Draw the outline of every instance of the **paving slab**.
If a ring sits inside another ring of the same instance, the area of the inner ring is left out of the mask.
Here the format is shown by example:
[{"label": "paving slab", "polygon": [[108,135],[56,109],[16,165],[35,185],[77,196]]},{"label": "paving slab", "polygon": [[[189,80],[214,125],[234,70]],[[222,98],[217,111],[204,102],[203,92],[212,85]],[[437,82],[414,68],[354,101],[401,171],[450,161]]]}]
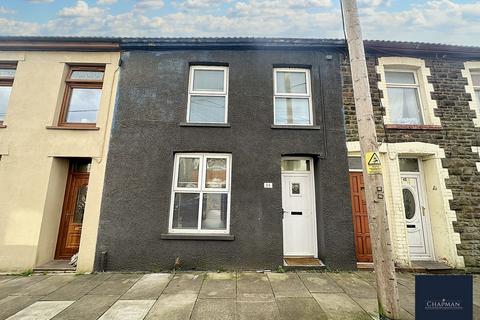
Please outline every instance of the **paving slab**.
[{"label": "paving slab", "polygon": [[144,318],[151,308],[155,302],[155,300],[119,300],[112,305],[99,319],[102,320],[120,320],[118,319],[127,320],[139,320]]},{"label": "paving slab", "polygon": [[271,301],[252,300],[248,301],[236,301],[236,320],[272,320],[280,319],[280,315],[279,310],[277,304],[275,300]]},{"label": "paving slab", "polygon": [[6,283],[6,282],[18,277],[19,276],[11,275],[3,275],[1,276],[0,277],[0,285],[4,283]]},{"label": "paving slab", "polygon": [[27,296],[8,296],[0,300],[0,319],[5,319],[9,317],[27,307],[37,301],[39,297]]},{"label": "paving slab", "polygon": [[284,320],[291,320],[293,319],[298,320],[302,319],[307,320],[324,320],[328,319],[326,314],[320,307],[313,297],[309,298],[277,298],[277,305],[279,309],[280,318]]},{"label": "paving slab", "polygon": [[300,272],[297,272],[300,278],[310,292],[328,292],[332,293],[337,292],[343,292],[343,289],[331,278],[325,273]]},{"label": "paving slab", "polygon": [[275,297],[272,291],[269,293],[237,293],[237,301],[244,302],[254,301],[267,302],[273,302],[275,301]]},{"label": "paving slab", "polygon": [[52,318],[66,308],[71,305],[74,301],[38,301],[24,309],[11,316],[8,320],[48,320]]},{"label": "paving slab", "polygon": [[110,277],[111,277],[111,274],[96,274],[92,275],[77,275],[73,280],[57,290],[42,298],[42,300],[49,300],[53,301],[60,300],[77,300],[98,286]]},{"label": "paving slab", "polygon": [[236,298],[236,273],[207,273],[200,291],[199,296],[201,298]]},{"label": "paving slab", "polygon": [[161,294],[168,284],[172,277],[172,274],[162,273],[156,274],[146,274],[131,287],[120,299],[133,300],[156,300]]},{"label": "paving slab", "polygon": [[89,294],[98,295],[122,295],[134,285],[142,275],[140,274],[112,274],[111,276],[99,285],[89,292]]},{"label": "paving slab", "polygon": [[235,299],[198,299],[194,307],[191,318],[193,320],[235,320],[235,306],[236,304]]},{"label": "paving slab", "polygon": [[[64,286],[75,279],[75,275],[71,274],[63,274],[61,275],[53,275],[26,288],[18,293],[19,295],[40,296],[45,296]],[[66,300],[65,298],[60,300]]]},{"label": "paving slab", "polygon": [[353,319],[358,320],[371,320],[371,316],[346,294],[344,293],[312,293],[313,296],[323,310],[324,310],[328,317],[328,319],[349,320]]},{"label": "paving slab", "polygon": [[106,311],[116,302],[119,297],[118,295],[85,295],[58,314],[52,320],[77,320],[92,319],[96,319],[102,315]]},{"label": "paving slab", "polygon": [[[360,298],[353,298],[360,306],[363,309],[374,319],[379,319],[378,310],[378,302],[376,299]],[[404,309],[402,308],[401,307],[400,318],[403,320],[414,320],[414,317]]]},{"label": "paving slab", "polygon": [[414,292],[415,288],[415,275],[410,273],[401,272],[397,272],[396,275],[398,284],[403,286],[407,288],[410,292]]},{"label": "paving slab", "polygon": [[17,295],[21,291],[39,282],[49,278],[49,276],[41,275],[35,275],[31,276],[18,276],[14,278],[7,282],[0,284],[0,300],[10,295]]},{"label": "paving slab", "polygon": [[296,273],[292,273],[268,273],[267,275],[276,298],[285,297],[311,297],[309,292],[300,278]]},{"label": "paving slab", "polygon": [[162,294],[153,306],[144,320],[164,319],[173,320],[189,320],[194,306],[197,298],[197,294]]},{"label": "paving slab", "polygon": [[268,294],[273,292],[269,282],[267,275],[263,273],[247,272],[242,272],[237,274],[237,292],[241,294],[244,293],[264,293]]},{"label": "paving slab", "polygon": [[354,273],[343,272],[341,273],[330,273],[329,276],[348,294],[353,297],[376,298],[376,291],[374,287],[362,279]]},{"label": "paving slab", "polygon": [[168,294],[189,293],[194,294],[198,294],[204,280],[205,274],[203,273],[179,273],[181,274],[176,274],[165,289],[164,293]]},{"label": "paving slab", "polygon": [[415,313],[415,298],[413,294],[399,294],[399,298],[401,307],[406,310],[406,311],[412,315],[416,314]]}]

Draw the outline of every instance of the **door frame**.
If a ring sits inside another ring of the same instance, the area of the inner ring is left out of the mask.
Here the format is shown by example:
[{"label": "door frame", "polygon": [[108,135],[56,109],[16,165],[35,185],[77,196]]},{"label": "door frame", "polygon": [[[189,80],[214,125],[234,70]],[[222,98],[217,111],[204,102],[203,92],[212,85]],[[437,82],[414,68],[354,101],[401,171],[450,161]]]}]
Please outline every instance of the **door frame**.
[{"label": "door frame", "polygon": [[[309,161],[310,165],[310,171],[281,171],[281,184],[282,206],[283,208],[283,175],[292,176],[305,176],[310,177],[311,199],[312,207],[311,205],[312,215],[312,239],[313,243],[312,252],[314,258],[318,258],[318,245],[317,222],[316,200],[315,183],[315,169],[314,162],[312,157],[303,157],[288,156],[284,157],[281,157],[281,160],[305,160]],[[282,217],[282,233],[283,255],[290,257],[295,257],[295,255],[286,255],[284,249],[285,251],[285,243],[286,239],[284,235],[283,216]]]},{"label": "door frame", "polygon": [[[65,209],[68,204],[70,200],[67,196],[67,193],[73,192],[72,191],[74,180],[74,175],[86,175],[89,181],[90,176],[90,172],[75,172],[74,170],[72,161],[70,161],[67,177],[67,181],[65,189],[63,196],[63,201],[61,214],[56,245],[55,249],[54,258],[56,260],[68,260],[61,255],[62,246],[65,245],[66,239],[68,235],[68,225],[67,216],[65,213]],[[82,230],[83,233],[83,227]]]},{"label": "door frame", "polygon": [[[425,214],[422,219],[422,225],[423,231],[425,235],[425,243],[428,254],[418,257],[412,258],[408,241],[408,231],[406,227],[406,223],[405,212],[403,212],[403,219],[405,223],[405,228],[407,244],[409,255],[411,261],[426,260],[436,260],[433,242],[432,226],[431,222],[430,213],[427,195],[425,186],[424,177],[424,173],[422,159],[415,157],[410,157],[418,160],[419,172],[399,171],[400,175],[401,188],[403,191],[403,183],[402,178],[404,177],[417,178],[418,183],[419,187],[419,206],[421,206],[423,202],[425,209]],[[403,204],[403,194],[402,197],[402,206]],[[408,157],[401,157],[404,158],[410,158]]]}]

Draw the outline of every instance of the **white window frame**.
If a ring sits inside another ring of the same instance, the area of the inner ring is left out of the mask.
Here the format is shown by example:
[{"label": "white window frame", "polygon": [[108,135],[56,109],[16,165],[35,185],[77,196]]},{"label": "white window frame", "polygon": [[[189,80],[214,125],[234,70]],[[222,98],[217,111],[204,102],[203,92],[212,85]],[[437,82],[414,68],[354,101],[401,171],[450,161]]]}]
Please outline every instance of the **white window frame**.
[{"label": "white window frame", "polygon": [[471,70],[470,73],[472,80],[472,87],[475,95],[474,95],[473,99],[476,99],[476,104],[479,109],[479,113],[480,111],[480,100],[478,97],[477,99],[476,93],[477,91],[480,92],[480,85],[475,85],[473,82],[473,76],[476,75],[480,76],[480,70],[478,69],[473,69],[475,70]]},{"label": "white window frame", "polygon": [[[192,122],[189,120],[190,116],[191,96],[206,96],[225,97],[225,114],[223,122],[201,122],[204,123],[219,123],[224,124],[228,123],[228,85],[229,71],[229,67],[225,66],[213,66],[193,65],[195,66],[190,66],[189,77],[188,99],[187,106],[186,123],[201,123],[199,122]],[[196,70],[219,71],[224,71],[224,83],[223,88],[225,89],[221,92],[217,91],[195,91],[193,88],[194,78],[194,74]]]},{"label": "white window frame", "polygon": [[[310,69],[302,68],[274,68],[273,72],[274,88],[273,102],[274,106],[274,125],[293,126],[313,126],[313,111],[311,89],[311,84]],[[310,120],[308,124],[278,124],[276,118],[276,98],[295,98],[308,99],[309,109],[309,116]],[[279,72],[305,73],[306,79],[306,86],[307,92],[306,94],[296,93],[277,93],[277,73]]]},{"label": "white window frame", "polygon": [[[231,193],[231,154],[207,153],[176,153],[174,161],[174,165],[171,194],[171,202],[169,216],[169,233],[194,234],[230,234],[230,215]],[[227,194],[227,203],[226,226],[226,230],[201,230],[201,222],[203,206],[203,195],[204,193]],[[175,197],[175,193],[198,193],[199,197],[198,220],[196,229],[173,229],[173,217]],[[178,187],[178,178],[179,160],[182,158],[200,158],[198,179],[199,179],[197,188],[188,188]],[[206,172],[206,159],[209,158],[226,159],[226,188],[205,188]]]},{"label": "white window frame", "polygon": [[[392,110],[392,102],[390,97],[388,94],[388,88],[413,88],[417,90],[417,97],[419,105],[420,110],[421,122],[422,123],[414,125],[426,125],[426,119],[423,105],[421,88],[418,77],[417,70],[411,69],[391,68],[385,67],[384,73],[385,79],[384,79],[386,87],[387,88],[386,93],[388,97],[389,105],[390,110]],[[414,78],[415,84],[411,84],[391,83],[387,82],[386,75],[388,72],[409,73],[413,74]],[[394,123],[392,119],[390,119],[390,123],[394,124],[405,125],[409,125],[407,124]]]}]

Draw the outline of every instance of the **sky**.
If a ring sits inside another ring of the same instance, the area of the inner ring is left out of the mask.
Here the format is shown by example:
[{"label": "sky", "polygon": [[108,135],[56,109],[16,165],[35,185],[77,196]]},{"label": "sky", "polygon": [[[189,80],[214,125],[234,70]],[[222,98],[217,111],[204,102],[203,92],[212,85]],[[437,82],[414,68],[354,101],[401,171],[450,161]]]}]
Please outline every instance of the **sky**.
[{"label": "sky", "polygon": [[[171,37],[287,37],[310,38],[343,38],[341,15],[339,0],[159,0],[0,0],[0,35],[71,36]],[[358,0],[364,38],[372,40],[390,40],[413,41],[480,46],[480,0]]]}]

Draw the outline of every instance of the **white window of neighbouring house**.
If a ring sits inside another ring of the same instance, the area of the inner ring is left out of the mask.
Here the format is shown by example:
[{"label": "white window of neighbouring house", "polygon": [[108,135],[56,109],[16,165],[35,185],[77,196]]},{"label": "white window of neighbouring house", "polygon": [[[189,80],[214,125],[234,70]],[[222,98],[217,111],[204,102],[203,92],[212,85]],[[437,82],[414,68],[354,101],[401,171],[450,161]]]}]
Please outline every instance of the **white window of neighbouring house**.
[{"label": "white window of neighbouring house", "polygon": [[420,97],[419,86],[416,71],[411,70],[391,69],[385,69],[385,79],[390,110],[390,119],[393,124],[419,125],[424,124],[421,101]]},{"label": "white window of neighbouring house", "polygon": [[0,125],[2,125],[5,119],[6,114],[8,106],[9,99],[12,89],[14,79],[16,71],[16,64],[4,63],[0,63]]},{"label": "white window of neighbouring house", "polygon": [[284,68],[276,68],[274,71],[274,124],[279,125],[312,125],[313,122],[310,75],[310,70],[306,69]]},{"label": "white window of neighbouring house", "polygon": [[231,156],[227,154],[197,154],[183,153],[175,155],[174,173],[170,217],[169,232],[176,233],[229,233],[230,209],[230,187],[231,165]]},{"label": "white window of neighbouring house", "polygon": [[471,74],[472,82],[475,95],[476,96],[472,98],[475,99],[476,99],[476,103],[479,110],[480,112],[480,70],[474,70],[476,71],[472,71]]},{"label": "white window of neighbouring house", "polygon": [[228,67],[216,66],[191,66],[190,69],[187,118],[187,122],[194,123],[227,123],[228,111]]}]

